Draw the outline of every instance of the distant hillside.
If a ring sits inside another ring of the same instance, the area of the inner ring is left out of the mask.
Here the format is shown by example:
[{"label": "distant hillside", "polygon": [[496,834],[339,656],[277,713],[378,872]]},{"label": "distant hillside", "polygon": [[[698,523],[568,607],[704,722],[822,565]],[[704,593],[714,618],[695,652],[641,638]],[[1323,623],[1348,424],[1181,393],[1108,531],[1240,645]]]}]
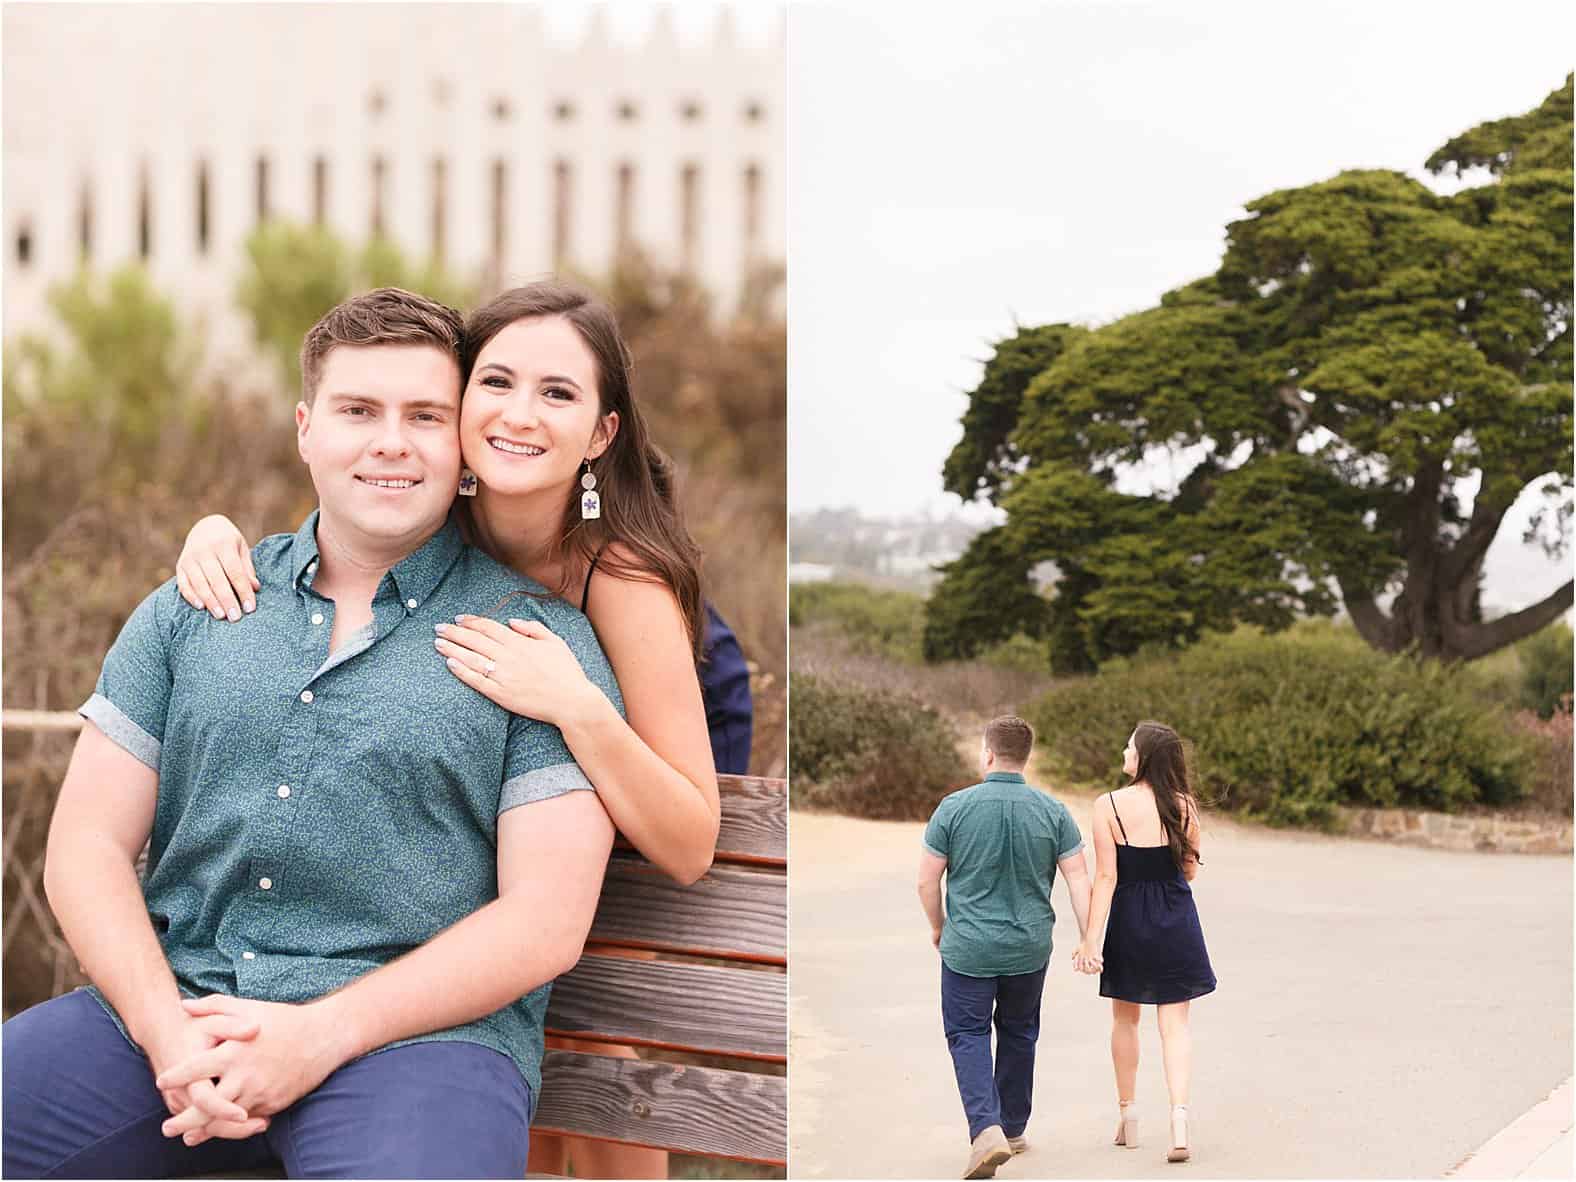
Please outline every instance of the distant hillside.
[{"label": "distant hillside", "polygon": [[921,592],[928,591],[939,577],[933,568],[959,556],[974,536],[991,525],[980,513],[891,517],[864,517],[855,509],[823,509],[789,516],[790,581],[809,582],[830,580],[857,581]]}]

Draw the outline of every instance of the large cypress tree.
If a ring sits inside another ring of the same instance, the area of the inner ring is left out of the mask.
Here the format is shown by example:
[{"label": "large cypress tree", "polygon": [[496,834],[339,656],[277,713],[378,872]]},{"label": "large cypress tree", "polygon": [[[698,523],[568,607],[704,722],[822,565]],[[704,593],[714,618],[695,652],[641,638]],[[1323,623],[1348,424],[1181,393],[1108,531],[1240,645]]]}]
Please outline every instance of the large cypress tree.
[{"label": "large cypress tree", "polygon": [[[931,656],[963,655],[1020,626],[1051,633],[1054,664],[1074,670],[1151,643],[1187,644],[1205,630],[1247,622],[1282,628],[1300,613],[1330,614],[1343,603],[1360,634],[1376,648],[1447,659],[1478,658],[1537,630],[1572,605],[1572,583],[1514,614],[1484,621],[1477,602],[1484,558],[1514,500],[1532,483],[1549,494],[1532,540],[1556,550],[1566,545],[1572,471],[1572,80],[1527,114],[1480,125],[1444,145],[1425,162],[1430,171],[1484,179],[1447,197],[1395,171],[1363,170],[1258,198],[1229,228],[1219,271],[1163,296],[1159,305],[1094,330],[1059,324],[1021,330],[998,345],[963,419],[964,436],[945,463],[945,487],[966,499],[983,495],[1006,510],[1008,518],[949,567],[933,595],[925,646]],[[1118,470],[1157,455],[1157,447],[1204,457],[1176,488],[1145,496],[1117,491]],[[1035,564],[1050,559],[1062,573],[1053,602],[1040,615],[1015,593],[999,611],[1004,581],[1019,591]]]}]

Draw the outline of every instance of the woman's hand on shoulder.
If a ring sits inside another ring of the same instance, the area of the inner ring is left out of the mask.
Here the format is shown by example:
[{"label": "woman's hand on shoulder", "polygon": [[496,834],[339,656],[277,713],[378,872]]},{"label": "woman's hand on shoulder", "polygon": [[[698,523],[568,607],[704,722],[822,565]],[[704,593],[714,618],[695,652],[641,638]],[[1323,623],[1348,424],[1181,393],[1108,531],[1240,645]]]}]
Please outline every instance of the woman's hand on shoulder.
[{"label": "woman's hand on shoulder", "polygon": [[607,698],[591,683],[569,645],[538,620],[512,619],[506,625],[485,617],[460,615],[453,624],[438,624],[435,645],[454,675],[509,712],[561,727],[581,708],[595,708]]},{"label": "woman's hand on shoulder", "polygon": [[239,620],[243,612],[255,611],[256,593],[261,588],[246,539],[227,517],[215,514],[199,520],[188,534],[176,566],[177,587],[183,599],[195,608],[209,611],[215,619]]}]

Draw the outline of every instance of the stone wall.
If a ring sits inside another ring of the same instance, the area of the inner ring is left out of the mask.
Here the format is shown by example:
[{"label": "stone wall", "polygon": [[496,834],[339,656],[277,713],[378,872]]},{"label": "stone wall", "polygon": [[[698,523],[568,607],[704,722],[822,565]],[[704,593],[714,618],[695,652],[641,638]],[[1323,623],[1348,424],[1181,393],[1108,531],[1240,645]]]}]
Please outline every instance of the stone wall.
[{"label": "stone wall", "polygon": [[1498,814],[1458,815],[1418,810],[1365,808],[1341,810],[1348,835],[1371,837],[1431,848],[1467,851],[1542,854],[1572,853],[1573,849],[1573,829],[1571,819],[1530,819],[1516,815]]}]

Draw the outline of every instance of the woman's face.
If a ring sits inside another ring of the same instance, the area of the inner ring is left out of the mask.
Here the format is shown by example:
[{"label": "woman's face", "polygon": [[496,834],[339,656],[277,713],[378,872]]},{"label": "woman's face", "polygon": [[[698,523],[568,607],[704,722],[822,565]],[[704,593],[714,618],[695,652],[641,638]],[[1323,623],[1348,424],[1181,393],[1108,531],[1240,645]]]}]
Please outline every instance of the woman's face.
[{"label": "woman's face", "polygon": [[1136,729],[1128,740],[1123,752],[1123,770],[1129,777],[1136,775],[1138,764],[1138,754],[1135,742],[1136,734]]},{"label": "woman's face", "polygon": [[474,365],[461,407],[460,434],[462,458],[487,489],[504,496],[559,491],[567,498],[572,487],[577,487],[582,461],[594,460],[603,453],[617,431],[618,414],[601,415],[595,359],[576,328],[561,316],[520,319],[502,329],[484,346]]}]

